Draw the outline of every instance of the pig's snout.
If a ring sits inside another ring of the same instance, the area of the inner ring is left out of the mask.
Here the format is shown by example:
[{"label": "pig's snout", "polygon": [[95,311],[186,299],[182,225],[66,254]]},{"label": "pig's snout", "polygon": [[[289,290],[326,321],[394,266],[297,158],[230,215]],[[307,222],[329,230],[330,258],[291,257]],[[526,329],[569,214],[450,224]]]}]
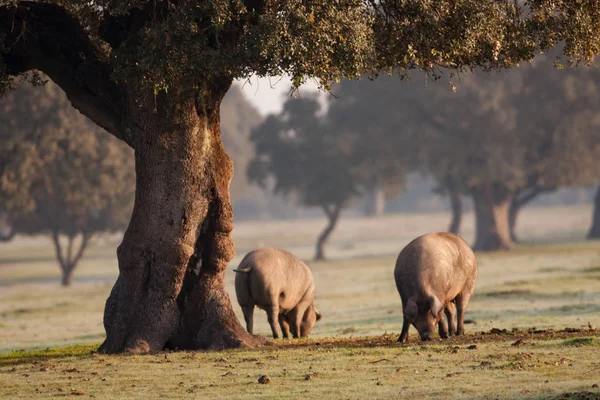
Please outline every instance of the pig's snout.
[{"label": "pig's snout", "polygon": [[425,334],[424,332],[422,336],[421,334],[421,340],[424,341],[428,341],[432,340],[432,337],[430,333],[426,332]]}]

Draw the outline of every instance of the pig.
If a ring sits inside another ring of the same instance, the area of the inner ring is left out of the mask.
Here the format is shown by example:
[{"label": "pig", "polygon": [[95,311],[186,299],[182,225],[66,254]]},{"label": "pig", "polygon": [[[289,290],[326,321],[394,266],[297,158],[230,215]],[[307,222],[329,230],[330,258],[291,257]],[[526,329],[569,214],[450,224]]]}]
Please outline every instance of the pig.
[{"label": "pig", "polygon": [[235,271],[235,287],[237,300],[242,309],[248,332],[253,334],[253,315],[255,306],[266,311],[274,339],[280,338],[277,321],[281,328],[284,338],[290,338],[290,331],[294,338],[303,337],[308,337],[316,322],[322,317],[313,304],[315,292],[315,285],[313,276],[308,266],[295,256],[285,250],[274,248],[259,248],[248,253]]},{"label": "pig", "polygon": [[[415,239],[402,250],[397,259],[394,272],[395,283],[403,304],[403,326],[398,342],[405,342],[408,337],[408,331],[411,324],[416,328],[422,340],[432,340],[434,328],[437,323],[440,338],[446,338],[450,335],[464,335],[464,317],[468,302],[473,293],[478,273],[477,263],[473,252],[470,247],[460,236],[449,233],[429,233]],[[449,329],[443,319],[444,313],[447,317]],[[457,315],[457,327],[454,321],[455,310]]]}]

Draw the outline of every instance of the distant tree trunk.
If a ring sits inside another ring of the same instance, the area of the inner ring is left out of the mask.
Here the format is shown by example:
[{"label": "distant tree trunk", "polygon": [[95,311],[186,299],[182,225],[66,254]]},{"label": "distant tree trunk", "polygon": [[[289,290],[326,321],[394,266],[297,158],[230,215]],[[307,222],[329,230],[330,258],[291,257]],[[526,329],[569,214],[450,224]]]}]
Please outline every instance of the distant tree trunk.
[{"label": "distant tree trunk", "polygon": [[596,239],[600,238],[600,185],[596,192],[593,209],[592,225],[588,234],[588,239]]},{"label": "distant tree trunk", "polygon": [[4,233],[0,235],[0,242],[7,242],[11,241],[14,237],[16,233],[14,229],[10,228],[10,230],[8,233]]},{"label": "distant tree trunk", "polygon": [[253,346],[263,343],[264,339],[250,335],[242,326],[234,312],[224,281],[226,267],[235,254],[231,233],[233,229],[233,212],[228,190],[233,173],[233,164],[223,147],[220,132],[219,110],[221,101],[231,83],[229,79],[217,78],[205,87],[198,89],[188,88],[155,94],[151,92],[133,97],[126,114],[131,120],[126,124],[132,132],[136,166],[136,192],[132,218],[118,249],[119,275],[106,304],[104,318],[106,338],[99,351],[111,353],[125,352],[140,353],[170,348],[187,349],[218,349]]},{"label": "distant tree trunk", "polygon": [[471,190],[475,208],[476,226],[476,239],[473,248],[478,251],[485,251],[508,250],[513,246],[510,236],[508,218],[509,205],[512,199],[511,194],[504,188],[499,185],[493,184],[486,184]]},{"label": "distant tree trunk", "polygon": [[460,230],[461,221],[463,212],[462,195],[461,191],[454,190],[450,190],[449,195],[451,207],[452,217],[448,232],[458,234]]},{"label": "distant tree trunk", "polygon": [[92,235],[87,233],[83,233],[79,248],[75,254],[73,254],[73,249],[75,238],[75,236],[68,236],[68,238],[66,254],[63,254],[63,249],[60,240],[60,235],[58,231],[52,233],[52,239],[54,244],[56,256],[62,271],[62,277],[61,282],[63,286],[70,286],[72,282],[72,278],[73,272],[77,266],[87,248]]},{"label": "distant tree trunk", "polygon": [[542,193],[548,190],[544,190],[538,187],[532,187],[520,191],[515,195],[510,204],[509,211],[509,227],[511,240],[514,242],[519,242],[519,241],[516,235],[516,224],[519,213],[521,209]]},{"label": "distant tree trunk", "polygon": [[379,217],[383,215],[385,211],[385,206],[386,202],[384,189],[379,185],[377,185],[374,190],[370,193],[366,209],[368,216],[375,217]]},{"label": "distant tree trunk", "polygon": [[337,223],[341,209],[341,205],[338,204],[330,206],[324,206],[323,208],[326,215],[328,219],[328,224],[324,230],[319,236],[316,247],[315,261],[325,260],[325,246],[329,237],[331,233],[334,229]]}]

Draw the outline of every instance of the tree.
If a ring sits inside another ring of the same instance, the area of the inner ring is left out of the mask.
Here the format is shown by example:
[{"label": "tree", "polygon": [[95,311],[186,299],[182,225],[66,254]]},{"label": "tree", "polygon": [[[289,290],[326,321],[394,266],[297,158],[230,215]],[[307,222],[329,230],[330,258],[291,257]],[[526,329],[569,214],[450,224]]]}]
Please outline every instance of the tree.
[{"label": "tree", "polygon": [[[465,80],[460,85],[457,107],[447,106],[448,96],[438,92],[421,100],[423,109],[430,108],[429,126],[440,133],[425,132],[420,135],[426,168],[442,182],[451,176],[473,197],[476,217],[476,239],[474,247],[479,250],[509,249],[513,245],[515,220],[520,209],[538,195],[561,187],[585,185],[598,181],[597,165],[599,144],[595,80],[589,75],[595,72],[591,69],[561,71],[554,69],[550,63],[539,60],[534,64],[484,81],[480,78]],[[456,142],[447,142],[456,135]]]},{"label": "tree", "polygon": [[511,232],[518,210],[539,193],[567,186],[586,185],[597,181],[598,138],[595,70],[582,68],[565,71],[558,70],[541,58],[534,65],[492,77],[483,74],[462,77],[457,93],[440,85],[405,84],[382,78],[375,82],[348,82],[333,90],[341,98],[333,104],[331,113],[337,112],[339,123],[357,131],[369,132],[368,138],[373,139],[372,131],[380,130],[388,134],[380,140],[400,157],[406,157],[412,168],[437,180],[437,193],[450,194],[453,216],[449,231],[457,232],[459,228],[463,193],[474,198],[477,223],[476,248],[482,250],[509,249],[512,245]]},{"label": "tree", "polygon": [[249,183],[244,172],[254,152],[252,146],[249,136],[252,129],[254,128],[261,122],[262,118],[253,105],[249,103],[241,89],[238,85],[233,85],[223,100],[221,107],[221,113],[222,119],[221,128],[221,132],[224,148],[231,157],[235,164],[236,170],[241,172],[234,174],[231,184],[231,197],[233,202],[243,198],[247,195],[249,188]]},{"label": "tree", "polygon": [[591,228],[590,229],[587,236],[590,239],[596,239],[600,238],[600,185],[596,191],[594,199],[593,212]]},{"label": "tree", "polygon": [[5,214],[11,237],[17,234],[47,234],[51,237],[62,273],[62,285],[71,285],[72,275],[94,235],[103,232],[111,232],[125,228],[133,205],[134,183],[133,156],[125,145],[111,138],[71,107],[64,93],[54,84],[48,83],[42,87],[34,87],[24,84],[0,100],[0,138],[0,157],[3,161],[0,173],[0,210]]},{"label": "tree", "polygon": [[316,206],[322,209],[328,220],[328,224],[317,240],[315,260],[325,260],[325,245],[336,225],[342,208],[346,206],[351,198],[359,194],[361,183],[352,172],[351,152],[354,148],[353,144],[331,131],[324,120],[318,115],[321,111],[317,98],[308,98],[287,101],[280,115],[269,116],[263,123],[252,132],[251,137],[256,149],[255,157],[248,166],[248,178],[265,189],[270,178],[274,179],[274,192],[285,195],[295,195],[301,203],[307,206]]},{"label": "tree", "polygon": [[598,79],[600,75],[595,68],[581,68],[562,71],[555,69],[547,60],[552,58],[552,54],[539,60],[532,67],[524,69],[522,88],[514,100],[519,119],[518,126],[528,139],[526,143],[527,149],[524,168],[527,175],[525,185],[517,190],[509,210],[509,223],[512,240],[516,240],[515,230],[518,213],[524,206],[541,194],[551,192],[559,188],[595,184],[600,177],[598,170],[598,160],[600,156],[600,122],[597,115],[600,104]]},{"label": "tree", "polygon": [[161,349],[166,345],[179,348],[219,348],[258,344],[257,340],[246,333],[236,319],[223,283],[224,271],[234,252],[230,234],[233,228],[229,189],[233,169],[220,138],[219,106],[232,81],[255,73],[262,76],[290,74],[296,87],[312,76],[326,89],[334,80],[370,72],[420,68],[430,71],[439,66],[461,69],[470,67],[501,68],[533,57],[536,46],[546,47],[568,38],[565,52],[574,59],[590,61],[598,51],[600,38],[583,32],[596,32],[599,24],[593,1],[533,2],[531,17],[521,19],[512,2],[461,0],[424,1],[399,0],[279,1],[245,0],[195,2],[174,0],[170,1],[49,0],[45,1],[4,1],[0,7],[1,71],[2,92],[10,88],[13,77],[41,70],[64,90],[74,106],[97,124],[135,149],[136,175],[136,197],[131,221],[118,251],[119,276],[106,305],[104,321],[107,337],[100,350],[108,352],[142,352]]}]

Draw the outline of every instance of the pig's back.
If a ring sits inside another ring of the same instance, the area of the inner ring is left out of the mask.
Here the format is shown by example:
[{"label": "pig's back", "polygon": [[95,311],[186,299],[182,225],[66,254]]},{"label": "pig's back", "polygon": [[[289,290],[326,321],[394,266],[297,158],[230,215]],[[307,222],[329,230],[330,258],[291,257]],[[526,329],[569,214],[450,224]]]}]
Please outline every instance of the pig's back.
[{"label": "pig's back", "polygon": [[277,296],[281,311],[286,311],[294,307],[309,289],[314,290],[314,281],[310,269],[302,261],[292,254],[284,250],[275,248],[261,248],[253,251],[246,256],[241,263],[250,267],[249,277],[250,281],[250,295],[256,301],[257,305],[270,305]]},{"label": "pig's back", "polygon": [[399,290],[410,291],[409,295],[430,294],[435,294],[441,297],[454,297],[477,276],[477,269],[474,256],[471,249],[467,243],[457,235],[446,233],[429,233],[415,239],[404,248],[398,257],[394,275]]}]

